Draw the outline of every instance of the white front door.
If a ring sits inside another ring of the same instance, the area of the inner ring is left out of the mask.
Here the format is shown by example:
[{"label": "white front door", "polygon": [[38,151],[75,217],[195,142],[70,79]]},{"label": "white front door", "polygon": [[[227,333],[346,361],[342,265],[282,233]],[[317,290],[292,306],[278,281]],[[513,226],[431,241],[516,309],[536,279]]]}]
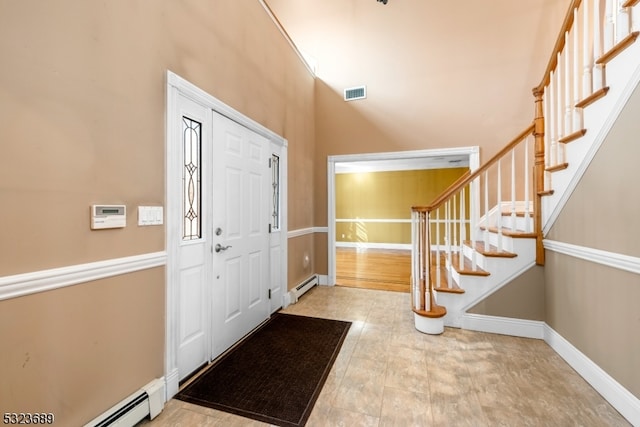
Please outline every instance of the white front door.
[{"label": "white front door", "polygon": [[178,254],[178,367],[181,381],[200,367],[214,359],[268,318],[270,313],[270,235],[272,180],[270,169],[271,145],[267,139],[243,126],[187,98],[180,96],[178,105],[181,130],[179,140],[180,149],[181,187],[181,218]]},{"label": "white front door", "polygon": [[269,294],[270,271],[269,254],[269,240],[271,181],[269,162],[271,154],[269,141],[264,137],[213,111],[213,224],[214,230],[213,241],[213,359],[219,355],[268,318],[270,313]]},{"label": "white front door", "polygon": [[[166,220],[167,261],[165,374],[168,398],[178,393],[179,383],[203,365],[211,361],[269,317],[269,313],[282,306],[282,295],[286,290],[287,255],[286,184],[287,147],[286,140],[221,102],[175,74],[167,72]],[[274,178],[269,167],[269,159],[274,155],[280,156],[277,195],[273,190]],[[270,292],[277,294],[270,305],[268,297]],[[279,212],[273,217],[273,208],[277,203]]]}]

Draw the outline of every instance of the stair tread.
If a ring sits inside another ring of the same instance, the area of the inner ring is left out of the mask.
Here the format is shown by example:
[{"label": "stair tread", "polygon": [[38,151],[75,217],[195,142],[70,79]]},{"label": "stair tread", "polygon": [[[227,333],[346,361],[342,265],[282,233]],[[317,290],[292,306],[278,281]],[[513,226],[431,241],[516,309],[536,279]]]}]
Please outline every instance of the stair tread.
[{"label": "stair tread", "polygon": [[[516,210],[515,213],[516,217],[519,217],[524,218],[527,214],[530,218],[534,216],[534,212],[532,211],[525,212],[524,210]],[[512,212],[510,211],[503,210],[502,212],[502,216],[504,217],[508,217],[512,215]]]},{"label": "stair tread", "polygon": [[[484,241],[476,241],[475,248],[477,252],[485,256],[491,257],[495,257],[512,258],[517,257],[517,254],[511,252],[505,251],[500,251],[496,246],[490,245],[486,245]],[[470,247],[472,242],[470,241],[465,241],[465,244]]]},{"label": "stair tread", "polygon": [[634,31],[621,40],[608,51],[604,53],[601,57],[596,60],[596,64],[602,65],[606,64],[619,54],[636,41],[636,40],[640,34],[640,31]]},{"label": "stair tread", "polygon": [[581,129],[577,131],[563,137],[558,140],[559,143],[563,143],[565,144],[571,142],[580,138],[586,134],[587,130],[585,129]]},{"label": "stair tread", "polygon": [[420,310],[413,308],[412,311],[417,314],[424,317],[434,318],[438,318],[443,317],[445,316],[447,312],[445,306],[436,305],[430,308],[432,309],[428,311],[424,310]]},{"label": "stair tread", "polygon": [[464,257],[464,264],[463,262],[464,267],[460,270],[459,263],[459,255],[456,253],[451,253],[451,263],[453,267],[458,273],[462,275],[484,276],[488,276],[491,274],[477,266],[474,271],[471,261],[466,257]]},{"label": "stair tread", "polygon": [[565,162],[566,163],[561,163],[556,165],[545,168],[545,171],[550,172],[554,172],[566,169],[568,168],[569,164]]},{"label": "stair tread", "polygon": [[[519,230],[514,230],[506,227],[502,227],[502,235],[517,238],[536,238],[537,234],[533,232],[527,232]],[[488,227],[488,232],[498,233],[498,228],[494,226]],[[480,229],[483,230],[487,229],[485,226],[481,226]]]},{"label": "stair tread", "polygon": [[608,86],[600,89],[594,92],[575,105],[576,108],[584,108],[593,103],[607,94],[610,88]]},{"label": "stair tread", "polygon": [[[439,267],[435,261],[432,261],[432,269],[433,275],[432,282],[435,290],[439,292],[452,293],[456,293],[460,294],[465,292],[465,290],[461,288],[455,280],[451,279],[451,286],[449,286],[449,274],[446,267],[446,261],[444,253],[440,253],[440,262]],[[440,275],[440,279],[438,284],[437,273],[439,269]],[[432,259],[435,260],[435,253],[434,251]]]}]

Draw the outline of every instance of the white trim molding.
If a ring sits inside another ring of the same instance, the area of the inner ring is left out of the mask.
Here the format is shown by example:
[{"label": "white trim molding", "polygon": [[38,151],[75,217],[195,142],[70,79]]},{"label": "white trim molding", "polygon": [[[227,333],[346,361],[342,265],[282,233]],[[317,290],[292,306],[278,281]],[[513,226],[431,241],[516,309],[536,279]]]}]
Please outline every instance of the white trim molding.
[{"label": "white trim molding", "polygon": [[0,301],[52,290],[120,275],[165,265],[167,258],[166,251],[158,252],[75,265],[64,267],[44,270],[9,276],[0,277]]},{"label": "white trim molding", "polygon": [[300,229],[292,230],[287,233],[287,237],[289,238],[293,238],[311,234],[318,233],[326,233],[327,231],[327,227],[307,227],[309,228],[304,228]]},{"label": "white trim molding", "polygon": [[543,239],[544,248],[551,251],[596,263],[637,274],[640,274],[640,258],[621,254],[597,249],[580,246],[552,240]]},{"label": "white trim molding", "polygon": [[580,375],[618,411],[624,417],[634,426],[640,426],[640,400],[620,384],[603,370],[595,363],[549,326],[545,324],[544,337],[545,342],[569,364]]},{"label": "white trim molding", "polygon": [[368,249],[399,250],[403,250],[410,251],[413,246],[409,243],[405,244],[399,243],[383,243],[361,242],[345,242],[337,241],[335,245],[337,249],[338,248],[345,248]]},{"label": "white trim molding", "polygon": [[545,323],[542,321],[537,321],[484,315],[465,313],[461,316],[462,328],[468,330],[506,335],[528,338],[542,339],[544,336],[544,329]]},{"label": "white trim molding", "polygon": [[268,4],[266,4],[265,0],[259,0],[259,2],[265,10],[267,14],[273,22],[296,54],[307,69],[311,76],[316,77],[315,69],[306,59],[281,23],[272,10]]},{"label": "white trim molding", "polygon": [[403,219],[378,219],[356,218],[337,218],[335,221],[338,223],[353,223],[351,222],[360,223],[406,223],[410,224],[412,222],[411,218]]}]

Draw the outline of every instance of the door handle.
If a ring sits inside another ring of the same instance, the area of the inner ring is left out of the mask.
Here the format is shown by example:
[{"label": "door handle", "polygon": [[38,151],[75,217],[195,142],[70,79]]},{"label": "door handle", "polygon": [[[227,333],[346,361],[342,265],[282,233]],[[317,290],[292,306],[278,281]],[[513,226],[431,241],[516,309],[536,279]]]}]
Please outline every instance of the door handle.
[{"label": "door handle", "polygon": [[218,253],[222,251],[224,251],[232,247],[231,245],[225,246],[220,245],[219,243],[215,245],[215,252]]}]

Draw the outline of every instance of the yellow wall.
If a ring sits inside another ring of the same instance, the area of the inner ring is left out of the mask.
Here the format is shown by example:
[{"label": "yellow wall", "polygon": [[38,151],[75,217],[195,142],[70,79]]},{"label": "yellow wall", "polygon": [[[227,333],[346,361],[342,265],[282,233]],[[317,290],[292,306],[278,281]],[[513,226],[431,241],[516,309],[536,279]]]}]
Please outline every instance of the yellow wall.
[{"label": "yellow wall", "polygon": [[[411,216],[411,206],[427,205],[460,176],[466,172],[469,168],[447,168],[442,169],[353,173],[341,173],[336,175],[335,183],[336,201],[336,219],[394,219],[409,220]],[[406,223],[357,221],[353,222],[344,222],[336,221],[336,240],[340,242],[358,242],[411,244],[411,223]]]}]

